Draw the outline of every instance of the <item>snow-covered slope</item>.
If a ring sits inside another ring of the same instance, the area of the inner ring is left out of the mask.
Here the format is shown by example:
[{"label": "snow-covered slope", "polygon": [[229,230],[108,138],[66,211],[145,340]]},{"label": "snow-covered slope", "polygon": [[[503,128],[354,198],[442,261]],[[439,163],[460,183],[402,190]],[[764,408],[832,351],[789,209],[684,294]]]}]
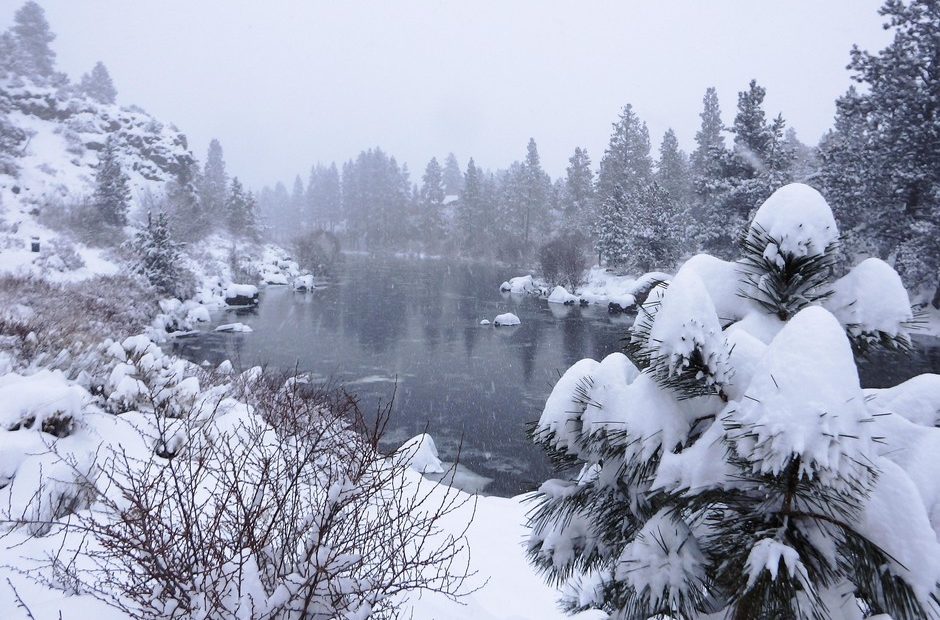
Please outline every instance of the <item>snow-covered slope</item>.
[{"label": "snow-covered slope", "polygon": [[164,182],[173,178],[183,166],[192,165],[193,159],[185,135],[171,125],[165,125],[139,108],[124,108],[111,104],[103,104],[75,94],[72,90],[37,85],[19,78],[0,79],[0,108],[9,109],[8,118],[12,125],[27,133],[26,142],[15,162],[18,171],[16,175],[0,175],[0,198],[6,204],[16,199],[25,203],[38,204],[44,200],[72,198],[90,194],[99,153],[110,135],[115,140],[121,153],[123,168],[130,179],[130,185],[137,196],[148,190],[159,191]]}]

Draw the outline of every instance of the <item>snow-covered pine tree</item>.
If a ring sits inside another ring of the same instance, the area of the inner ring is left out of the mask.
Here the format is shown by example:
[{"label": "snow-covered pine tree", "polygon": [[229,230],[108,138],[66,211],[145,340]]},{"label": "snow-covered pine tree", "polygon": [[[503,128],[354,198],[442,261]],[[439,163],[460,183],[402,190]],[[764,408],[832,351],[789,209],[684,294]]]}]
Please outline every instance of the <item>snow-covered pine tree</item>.
[{"label": "snow-covered pine tree", "polygon": [[817,176],[819,169],[819,163],[816,149],[802,142],[797,135],[795,128],[789,126],[784,133],[784,152],[791,154],[792,160],[789,171],[793,181],[806,183]]},{"label": "snow-covered pine tree", "polygon": [[[12,107],[9,98],[0,94],[0,174],[16,176],[19,170],[18,159],[22,153],[23,146],[28,137],[27,133],[8,118]],[[0,45],[0,59],[4,52]]]},{"label": "snow-covered pine tree", "polygon": [[649,181],[633,187],[625,193],[626,202],[623,217],[623,223],[626,243],[622,252],[623,260],[618,266],[624,268],[630,273],[641,274],[655,270],[662,271],[672,270],[681,255],[684,233],[684,216],[682,208],[668,191],[656,181]]},{"label": "snow-covered pine tree", "polygon": [[316,230],[323,228],[322,183],[326,170],[319,162],[311,168],[308,177],[304,199],[304,219],[309,229]]},{"label": "snow-covered pine tree", "polygon": [[226,205],[229,183],[224,161],[222,147],[218,139],[212,139],[209,144],[207,155],[201,179],[200,193],[203,204],[211,217],[222,219],[226,211]]},{"label": "snow-covered pine tree", "polygon": [[422,242],[426,248],[435,251],[441,247],[445,231],[442,209],[445,196],[442,175],[442,170],[436,158],[432,157],[428,164],[422,177],[422,182],[420,192],[420,207],[419,228]]},{"label": "snow-covered pine tree", "polygon": [[443,168],[442,179],[445,195],[459,195],[463,189],[464,178],[459,166],[456,156],[452,153],[448,153]]},{"label": "snow-covered pine tree", "polygon": [[599,263],[602,259],[612,266],[618,266],[624,264],[628,259],[627,235],[625,215],[628,208],[628,197],[621,186],[616,186],[600,205],[593,233],[594,243],[594,248],[598,255]]},{"label": "snow-covered pine tree", "polygon": [[827,198],[841,226],[844,248],[850,255],[861,254],[865,255],[886,256],[892,246],[888,239],[872,233],[869,229],[885,229],[882,219],[887,214],[877,197],[876,190],[881,174],[873,165],[871,159],[874,154],[868,147],[868,126],[864,116],[855,112],[855,107],[862,103],[854,86],[836,102],[836,114],[833,128],[823,138],[819,147],[820,170],[818,176],[821,191]]},{"label": "snow-covered pine tree", "polygon": [[[566,610],[602,609],[616,618],[791,618],[855,620],[882,612],[897,620],[934,617],[939,613],[940,547],[924,498],[937,491],[937,472],[898,457],[891,434],[912,424],[882,409],[861,390],[851,345],[865,336],[903,342],[911,315],[910,302],[897,274],[884,262],[871,258],[835,282],[829,258],[839,233],[822,195],[803,184],[781,187],[759,209],[749,230],[751,257],[763,239],[763,264],[730,263],[702,253],[686,262],[669,284],[654,288],[631,329],[628,353],[577,362],[558,381],[532,434],[567,476],[541,485],[530,521],[529,557],[563,592]],[[824,257],[802,267],[812,287],[793,286],[785,274],[797,260]]]},{"label": "snow-covered pine tree", "polygon": [[113,135],[108,137],[99,157],[95,180],[95,190],[92,198],[92,202],[102,223],[109,226],[122,227],[127,224],[127,215],[130,205],[131,195],[128,176],[122,170],[116,139]]},{"label": "snow-covered pine tree", "polygon": [[132,248],[138,257],[136,272],[142,275],[162,294],[174,297],[180,297],[180,288],[185,282],[185,271],[182,267],[181,249],[184,245],[173,240],[171,233],[167,213],[160,211],[155,218],[148,212],[147,225],[136,233]]},{"label": "snow-covered pine tree", "polygon": [[250,236],[253,232],[255,224],[254,219],[254,215],[251,210],[249,202],[242,185],[237,177],[233,177],[231,183],[226,205],[228,229],[233,235],[240,236]]},{"label": "snow-covered pine tree", "polygon": [[116,101],[117,92],[109,73],[107,69],[103,63],[99,61],[95,65],[90,73],[83,74],[78,86],[79,92],[95,101],[105,104],[112,104]]},{"label": "snow-covered pine tree", "polygon": [[[655,176],[656,182],[667,191],[684,221],[688,221],[687,214],[691,214],[692,192],[692,183],[689,160],[687,156],[679,147],[678,139],[672,129],[668,129],[665,133],[660,147]],[[692,233],[683,231],[678,241],[684,244],[687,236]]]},{"label": "snow-covered pine tree", "polygon": [[203,238],[210,230],[213,224],[212,218],[202,201],[198,188],[200,184],[198,163],[191,159],[179,166],[175,178],[166,184],[166,194],[173,231],[176,237],[190,241],[194,241]]},{"label": "snow-covered pine tree", "polygon": [[339,172],[334,161],[329,167],[323,170],[318,186],[320,216],[322,226],[332,232],[342,218],[342,207],[341,184]]},{"label": "snow-covered pine tree", "polygon": [[486,209],[483,196],[483,182],[482,175],[471,156],[468,163],[456,212],[456,234],[459,251],[470,256],[476,251],[484,249],[487,244],[485,240],[490,223],[486,217]]},{"label": "snow-covered pine tree", "polygon": [[49,45],[55,38],[45,17],[45,12],[38,3],[30,0],[23,4],[21,8],[17,10],[14,16],[14,23],[11,30],[15,44],[16,59],[14,63],[18,73],[40,83],[55,78],[55,54]]},{"label": "snow-covered pine tree", "polygon": [[308,223],[305,216],[307,212],[306,205],[306,193],[303,182],[300,175],[296,175],[294,181],[290,198],[289,209],[285,223],[289,230],[299,230],[305,228]]},{"label": "snow-covered pine tree", "polygon": [[651,179],[653,170],[648,129],[633,110],[632,105],[626,104],[614,125],[609,144],[601,161],[597,184],[597,200],[600,205],[599,218],[594,227],[595,248],[599,253],[599,259],[607,260],[606,252],[618,249],[611,244],[621,234],[616,230],[604,230],[607,225],[617,226],[619,220],[616,216],[617,206],[631,189]]},{"label": "snow-covered pine tree", "polygon": [[940,41],[936,35],[940,27],[940,7],[931,0],[886,0],[880,12],[886,19],[885,27],[893,32],[893,41],[876,55],[855,47],[849,67],[855,80],[865,87],[858,92],[851,92],[838,103],[837,132],[843,136],[830,141],[824,151],[827,195],[839,211],[874,205],[876,209],[861,221],[866,222],[864,236],[877,244],[880,258],[896,257],[896,266],[909,287],[921,290],[927,298],[935,290],[933,303],[940,308],[940,231],[940,81]]},{"label": "snow-covered pine tree", "polygon": [[723,134],[725,128],[721,118],[721,113],[716,89],[711,87],[706,90],[703,100],[703,110],[701,114],[701,126],[695,137],[696,147],[691,156],[691,169],[694,198],[691,215],[695,225],[696,246],[700,249],[713,253],[720,253],[726,243],[725,238],[728,223],[723,216],[721,206],[721,198],[730,188],[728,177],[729,154],[726,147]]},{"label": "snow-covered pine tree", "polygon": [[563,211],[562,226],[565,231],[578,233],[585,239],[589,239],[592,228],[596,220],[594,176],[591,166],[591,161],[586,149],[576,147],[566,170],[564,202],[562,206]]},{"label": "snow-covered pine tree", "polygon": [[543,170],[540,163],[540,158],[535,140],[530,138],[523,167],[522,226],[522,243],[527,253],[538,240],[548,232],[548,227],[550,222],[549,201],[551,190],[551,179]]},{"label": "snow-covered pine tree", "polygon": [[790,180],[793,156],[787,152],[784,137],[785,122],[780,114],[769,123],[762,105],[767,91],[752,79],[747,90],[738,93],[738,109],[732,129],[734,136],[734,146],[726,167],[726,188],[715,200],[715,206],[706,215],[706,233],[708,242],[705,246],[709,251],[722,258],[728,258],[733,255],[739,239],[745,230],[747,221],[754,209],[770,195],[775,187]]}]

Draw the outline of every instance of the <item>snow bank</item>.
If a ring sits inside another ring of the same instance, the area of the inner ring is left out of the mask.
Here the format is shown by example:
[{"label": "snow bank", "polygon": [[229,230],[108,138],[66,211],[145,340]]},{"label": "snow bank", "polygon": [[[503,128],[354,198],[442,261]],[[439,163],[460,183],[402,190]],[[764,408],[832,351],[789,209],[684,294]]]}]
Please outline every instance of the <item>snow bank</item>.
[{"label": "snow bank", "polygon": [[495,326],[513,326],[520,325],[521,321],[518,316],[512,313],[504,313],[496,316],[493,322]]}]

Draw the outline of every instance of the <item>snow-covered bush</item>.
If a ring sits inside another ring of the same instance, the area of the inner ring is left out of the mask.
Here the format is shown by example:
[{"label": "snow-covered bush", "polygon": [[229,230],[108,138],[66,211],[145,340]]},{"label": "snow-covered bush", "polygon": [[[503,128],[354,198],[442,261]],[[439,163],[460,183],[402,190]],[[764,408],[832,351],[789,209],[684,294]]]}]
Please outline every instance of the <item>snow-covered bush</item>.
[{"label": "snow-covered bush", "polygon": [[114,412],[139,411],[151,412],[162,417],[180,417],[191,412],[200,389],[199,382],[195,375],[197,370],[192,363],[166,354],[145,334],[124,339],[121,343],[106,341],[102,346],[105,354],[114,363],[103,387],[107,407]]},{"label": "snow-covered bush", "polygon": [[[443,532],[440,521],[466,501],[466,496],[424,481],[408,469],[408,458],[383,456],[377,448],[383,424],[369,424],[352,398],[344,393],[315,388],[304,381],[252,372],[234,384],[216,387],[213,410],[181,419],[153,418],[143,435],[163,438],[144,453],[117,448],[101,463],[96,481],[99,491],[91,514],[77,516],[78,526],[91,536],[90,564],[57,562],[58,579],[77,584],[135,618],[270,619],[393,617],[407,593],[428,589],[454,598],[462,594],[467,556],[464,538]],[[244,403],[233,400],[234,394],[248,397]]]},{"label": "snow-covered bush", "polygon": [[85,266],[85,262],[76,250],[74,245],[66,239],[61,237],[57,237],[49,240],[43,245],[39,257],[34,261],[41,269],[63,272],[76,270]]},{"label": "snow-covered bush", "polygon": [[940,496],[940,469],[925,452],[940,444],[930,435],[922,446],[910,445],[912,419],[933,422],[940,407],[940,395],[925,399],[923,381],[910,382],[885,395],[867,395],[860,387],[854,356],[873,344],[909,343],[910,303],[894,272],[882,262],[862,264],[834,283],[837,228],[825,200],[808,186],[781,187],[757,212],[744,245],[744,258],[734,263],[700,254],[685,263],[670,283],[654,287],[631,328],[627,357],[616,352],[600,362],[582,359],[559,379],[532,434],[564,471],[578,474],[542,484],[530,521],[529,559],[563,588],[567,610],[601,609],[618,618],[858,618],[884,612],[897,620],[940,615],[940,524],[935,499]]}]

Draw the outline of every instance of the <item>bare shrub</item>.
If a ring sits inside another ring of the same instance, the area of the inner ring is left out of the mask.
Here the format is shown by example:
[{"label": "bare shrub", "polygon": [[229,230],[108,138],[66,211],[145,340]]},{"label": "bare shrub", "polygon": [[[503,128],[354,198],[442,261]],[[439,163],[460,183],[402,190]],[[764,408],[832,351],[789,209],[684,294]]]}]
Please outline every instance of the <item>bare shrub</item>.
[{"label": "bare shrub", "polygon": [[292,245],[293,258],[303,269],[318,275],[332,274],[340,250],[338,241],[334,235],[325,231],[319,230],[302,234],[294,238]]},{"label": "bare shrub", "polygon": [[7,350],[19,364],[42,364],[48,367],[61,369],[74,376],[93,362],[91,358],[99,343],[116,333],[141,333],[158,311],[153,291],[138,279],[124,276],[101,276],[77,283],[52,283],[43,279],[7,275],[0,278],[0,350]]},{"label": "bare shrub", "polygon": [[185,419],[154,418],[155,426],[148,438],[154,453],[138,456],[120,447],[104,460],[91,486],[100,490],[91,513],[77,513],[69,526],[85,533],[91,566],[80,567],[73,557],[55,559],[55,583],[70,583],[136,618],[273,618],[391,618],[399,615],[404,594],[420,590],[437,592],[456,599],[466,591],[469,555],[464,531],[453,534],[443,530],[441,521],[468,501],[468,496],[410,474],[400,456],[382,456],[377,448],[390,410],[385,409],[370,424],[351,395],[275,375],[246,378],[232,389],[249,395],[250,410],[225,412],[232,402],[221,398],[211,412],[196,406]]},{"label": "bare shrub", "polygon": [[588,266],[586,258],[582,248],[583,243],[579,235],[567,234],[555,238],[543,245],[539,251],[539,258],[543,277],[553,286],[560,285],[573,292],[584,283],[584,274]]}]

